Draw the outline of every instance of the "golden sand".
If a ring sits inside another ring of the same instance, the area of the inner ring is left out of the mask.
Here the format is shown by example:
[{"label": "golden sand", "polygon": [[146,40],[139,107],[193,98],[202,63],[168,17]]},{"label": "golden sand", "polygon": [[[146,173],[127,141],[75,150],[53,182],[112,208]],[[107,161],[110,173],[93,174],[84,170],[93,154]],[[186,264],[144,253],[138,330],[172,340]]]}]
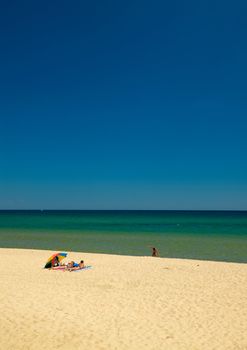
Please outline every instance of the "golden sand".
[{"label": "golden sand", "polygon": [[0,350],[72,349],[93,350],[134,349],[200,350],[207,349],[238,350],[247,349],[247,264],[242,264],[188,260],[123,256],[69,252],[67,260],[85,260],[86,265],[93,265],[93,269],[76,272],[51,271],[42,269],[46,260],[54,252],[34,250],[0,249],[0,260],[1,264],[0,279],[1,284],[0,291]]}]

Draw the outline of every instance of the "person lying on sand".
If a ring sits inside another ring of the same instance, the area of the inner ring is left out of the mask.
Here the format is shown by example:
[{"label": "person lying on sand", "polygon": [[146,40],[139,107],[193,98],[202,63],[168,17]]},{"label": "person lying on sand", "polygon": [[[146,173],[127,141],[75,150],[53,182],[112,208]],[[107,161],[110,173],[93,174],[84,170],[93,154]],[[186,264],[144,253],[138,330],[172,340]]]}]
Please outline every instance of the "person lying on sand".
[{"label": "person lying on sand", "polygon": [[72,265],[74,266],[68,267],[68,269],[70,272],[75,270],[79,270],[85,267],[84,262],[82,259],[79,264],[75,263]]},{"label": "person lying on sand", "polygon": [[58,270],[62,269],[66,270],[71,268],[79,266],[79,264],[78,264],[73,261],[70,262],[66,264],[53,265],[51,268],[51,269]]},{"label": "person lying on sand", "polygon": [[68,263],[67,266],[68,269],[73,268],[79,266],[79,264],[78,264],[73,261],[72,261]]},{"label": "person lying on sand", "polygon": [[51,262],[51,268],[55,267],[60,266],[60,263],[58,257],[56,256]]}]

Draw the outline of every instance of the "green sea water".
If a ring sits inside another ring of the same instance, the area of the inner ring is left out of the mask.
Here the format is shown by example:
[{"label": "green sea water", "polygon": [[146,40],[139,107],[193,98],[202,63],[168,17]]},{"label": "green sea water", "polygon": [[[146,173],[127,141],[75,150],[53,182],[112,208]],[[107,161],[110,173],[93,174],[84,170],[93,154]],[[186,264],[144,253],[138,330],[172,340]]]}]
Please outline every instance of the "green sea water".
[{"label": "green sea water", "polygon": [[238,262],[247,263],[247,211],[225,211],[0,211],[0,247],[30,248],[70,251],[77,251],[131,255],[150,255],[152,246],[157,247],[162,257],[169,257]]}]

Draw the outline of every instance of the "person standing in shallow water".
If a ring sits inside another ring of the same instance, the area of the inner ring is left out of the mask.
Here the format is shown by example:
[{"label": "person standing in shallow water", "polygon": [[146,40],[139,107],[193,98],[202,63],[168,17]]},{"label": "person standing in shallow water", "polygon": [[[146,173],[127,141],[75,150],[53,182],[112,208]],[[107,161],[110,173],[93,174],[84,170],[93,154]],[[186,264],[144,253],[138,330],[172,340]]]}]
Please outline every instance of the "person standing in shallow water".
[{"label": "person standing in shallow water", "polygon": [[159,257],[159,254],[158,250],[154,247],[152,247],[152,257]]}]

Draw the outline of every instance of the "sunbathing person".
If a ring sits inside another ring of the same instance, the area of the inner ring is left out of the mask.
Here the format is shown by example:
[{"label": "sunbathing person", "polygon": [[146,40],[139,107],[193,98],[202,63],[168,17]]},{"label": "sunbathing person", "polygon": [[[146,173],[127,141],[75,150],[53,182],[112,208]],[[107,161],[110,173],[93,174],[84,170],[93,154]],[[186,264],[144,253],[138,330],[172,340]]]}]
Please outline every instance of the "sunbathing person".
[{"label": "sunbathing person", "polygon": [[73,266],[70,265],[70,268],[68,265],[68,269],[71,273],[71,271],[83,269],[85,267],[84,262],[82,259],[79,264],[73,262]]},{"label": "sunbathing person", "polygon": [[54,267],[60,266],[60,264],[59,260],[57,256],[55,256],[55,258],[51,261],[51,265],[52,269]]},{"label": "sunbathing person", "polygon": [[67,268],[72,268],[76,266],[77,265],[79,264],[77,264],[73,261],[72,261],[67,264]]}]

